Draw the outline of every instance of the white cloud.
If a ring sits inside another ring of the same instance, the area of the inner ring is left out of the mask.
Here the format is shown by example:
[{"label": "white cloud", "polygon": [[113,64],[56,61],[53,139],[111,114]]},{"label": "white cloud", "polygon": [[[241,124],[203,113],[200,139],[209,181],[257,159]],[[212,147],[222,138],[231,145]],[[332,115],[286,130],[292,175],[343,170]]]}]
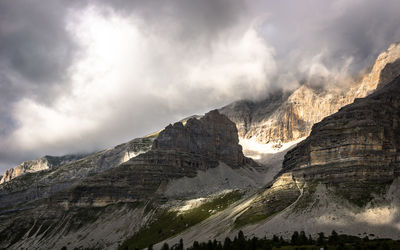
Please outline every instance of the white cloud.
[{"label": "white cloud", "polygon": [[[25,98],[16,103],[13,114],[19,126],[8,139],[14,142],[15,150],[32,151],[39,149],[48,153],[67,153],[73,151],[94,150],[129,139],[133,136],[140,136],[169,122],[173,122],[182,116],[205,111],[241,98],[255,98],[264,94],[268,89],[270,77],[274,75],[276,68],[273,56],[273,51],[259,35],[254,27],[250,25],[246,30],[227,30],[220,34],[217,38],[206,42],[202,41],[176,39],[173,32],[159,32],[158,28],[146,24],[144,20],[136,16],[120,16],[110,9],[97,7],[90,7],[81,12],[71,13],[68,29],[74,36],[82,50],[76,60],[69,69],[69,82],[65,89],[50,103],[45,104],[33,99]],[[165,23],[165,27],[173,26]]]}]

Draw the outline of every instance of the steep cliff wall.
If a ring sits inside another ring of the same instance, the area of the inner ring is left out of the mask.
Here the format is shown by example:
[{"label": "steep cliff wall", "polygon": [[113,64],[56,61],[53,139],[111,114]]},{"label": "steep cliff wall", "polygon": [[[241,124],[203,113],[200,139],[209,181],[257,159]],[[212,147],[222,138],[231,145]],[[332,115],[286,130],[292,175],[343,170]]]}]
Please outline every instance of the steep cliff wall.
[{"label": "steep cliff wall", "polygon": [[324,119],[319,123],[315,124],[309,137],[286,154],[283,164],[283,172],[292,172],[295,178],[301,178],[307,181],[315,181],[334,186],[349,194],[350,198],[358,198],[369,191],[382,185],[389,184],[397,177],[400,170],[400,79],[398,76],[395,80],[375,92],[366,98],[358,99],[353,103],[343,108],[337,113]]}]

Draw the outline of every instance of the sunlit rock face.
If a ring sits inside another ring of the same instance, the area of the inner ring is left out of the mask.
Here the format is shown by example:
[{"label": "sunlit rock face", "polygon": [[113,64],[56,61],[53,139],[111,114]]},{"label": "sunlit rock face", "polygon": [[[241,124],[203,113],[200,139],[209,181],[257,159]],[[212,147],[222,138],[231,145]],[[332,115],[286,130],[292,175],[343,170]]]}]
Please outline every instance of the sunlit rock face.
[{"label": "sunlit rock face", "polygon": [[398,176],[400,169],[400,79],[398,76],[395,80],[363,99],[356,99],[354,103],[344,107],[339,112],[326,118],[314,125],[310,136],[286,154],[283,164],[283,172],[292,172],[295,179],[303,179],[307,181],[316,181],[338,187],[342,190],[348,192],[351,198],[356,198],[374,188],[390,183]]},{"label": "sunlit rock face", "polygon": [[398,75],[400,64],[398,60],[400,57],[400,44],[392,44],[388,50],[379,55],[371,71],[358,81],[339,88],[334,86],[323,88],[316,88],[309,86],[305,83],[295,90],[291,92],[280,92],[272,93],[267,99],[260,101],[241,101],[233,103],[220,109],[220,112],[236,123],[241,138],[247,139],[254,138],[261,143],[283,143],[293,141],[309,135],[314,124],[322,120],[323,118],[336,112],[342,107],[353,102],[357,98],[362,98],[373,92],[378,86],[383,86],[392,80]]}]

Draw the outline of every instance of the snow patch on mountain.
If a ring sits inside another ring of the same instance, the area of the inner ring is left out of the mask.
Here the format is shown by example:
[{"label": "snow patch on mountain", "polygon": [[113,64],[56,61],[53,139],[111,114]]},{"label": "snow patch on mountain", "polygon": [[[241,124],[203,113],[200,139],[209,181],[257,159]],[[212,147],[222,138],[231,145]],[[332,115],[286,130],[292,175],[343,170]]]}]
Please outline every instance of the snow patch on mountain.
[{"label": "snow patch on mountain", "polygon": [[299,139],[284,143],[272,143],[264,144],[257,141],[257,138],[253,137],[249,139],[244,138],[240,138],[239,143],[243,147],[243,151],[245,155],[254,159],[255,160],[259,160],[261,159],[263,154],[274,154],[285,151],[300,142],[306,138],[306,137],[299,138]]}]

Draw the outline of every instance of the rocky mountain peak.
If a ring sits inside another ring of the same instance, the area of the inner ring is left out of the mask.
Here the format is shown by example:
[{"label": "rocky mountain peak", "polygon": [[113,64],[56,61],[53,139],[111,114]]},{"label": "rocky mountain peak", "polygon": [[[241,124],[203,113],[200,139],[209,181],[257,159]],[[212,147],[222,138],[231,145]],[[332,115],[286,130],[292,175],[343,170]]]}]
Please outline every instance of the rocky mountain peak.
[{"label": "rocky mountain peak", "polygon": [[349,92],[357,98],[364,97],[372,92],[377,89],[379,85],[383,86],[392,80],[398,75],[399,69],[400,49],[400,43],[394,43],[389,46],[389,48],[378,56],[370,73],[363,77],[360,85],[354,90]]},{"label": "rocky mountain peak", "polygon": [[233,167],[237,167],[243,164],[244,158],[242,151],[242,147],[239,144],[237,128],[233,122],[228,119],[225,115],[221,115],[217,109],[209,112],[199,119],[195,118],[190,118],[184,125],[180,122],[167,126],[159,135],[153,143],[152,150],[169,150],[173,149],[179,151],[203,155],[211,159],[215,159],[224,162]]}]

